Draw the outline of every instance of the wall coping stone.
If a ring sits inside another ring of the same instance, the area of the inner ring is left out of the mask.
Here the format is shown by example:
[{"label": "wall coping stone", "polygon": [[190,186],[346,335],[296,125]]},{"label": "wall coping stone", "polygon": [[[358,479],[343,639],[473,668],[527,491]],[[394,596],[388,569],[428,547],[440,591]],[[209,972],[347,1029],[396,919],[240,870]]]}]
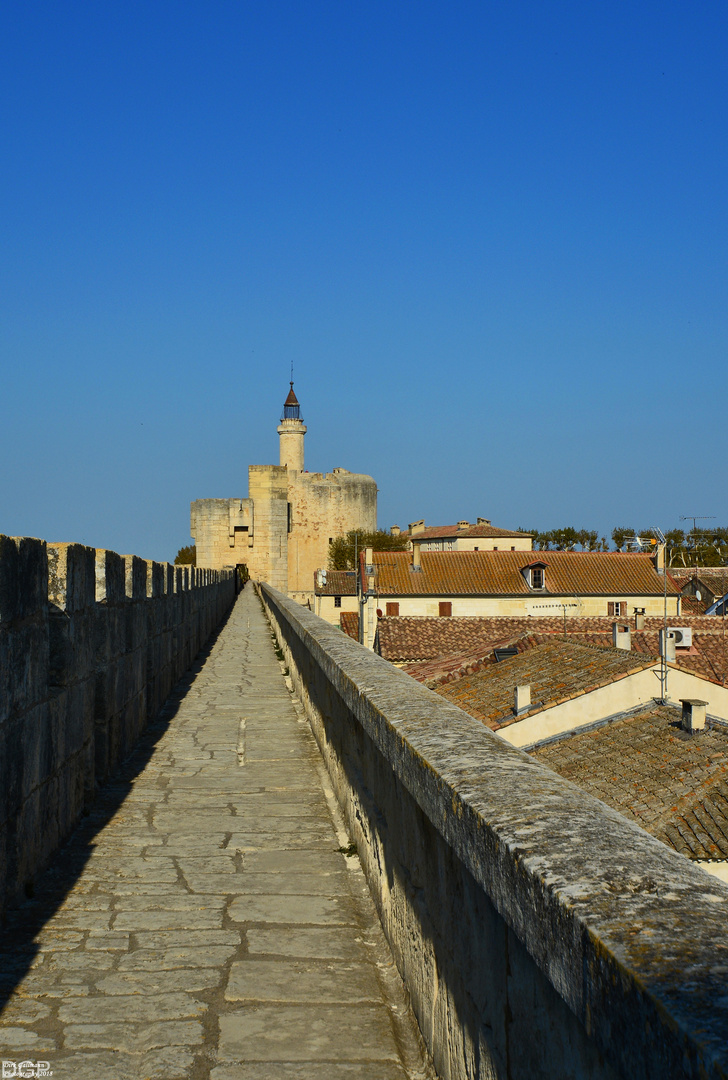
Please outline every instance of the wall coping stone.
[{"label": "wall coping stone", "polygon": [[728,887],[612,809],[502,739],[479,722],[273,588],[263,583],[260,591],[273,616],[296,635],[391,766],[394,773],[479,884],[605,1057],[625,1075],[662,1078],[680,1061],[684,1077],[728,1077]]}]

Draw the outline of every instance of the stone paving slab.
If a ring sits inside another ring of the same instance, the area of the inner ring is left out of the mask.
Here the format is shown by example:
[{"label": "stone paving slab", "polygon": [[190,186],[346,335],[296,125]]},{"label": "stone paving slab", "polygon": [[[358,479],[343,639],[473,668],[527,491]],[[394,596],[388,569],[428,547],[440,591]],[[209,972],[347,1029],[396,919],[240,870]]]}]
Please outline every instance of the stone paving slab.
[{"label": "stone paving slab", "polygon": [[28,902],[10,917],[1,976],[0,1057],[14,1061],[48,1059],[56,1080],[348,1080],[412,1080],[433,1077],[402,992],[382,973],[393,968],[357,861],[340,853],[349,841],[323,790],[321,761],[312,735],[287,687],[259,601],[248,586],[211,649],[179,685],[119,776],[109,785]]}]

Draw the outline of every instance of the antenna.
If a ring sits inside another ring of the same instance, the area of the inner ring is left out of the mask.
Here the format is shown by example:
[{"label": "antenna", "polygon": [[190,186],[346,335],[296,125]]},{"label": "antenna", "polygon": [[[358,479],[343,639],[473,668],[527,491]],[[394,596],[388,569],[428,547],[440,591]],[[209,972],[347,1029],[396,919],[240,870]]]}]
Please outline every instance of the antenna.
[{"label": "antenna", "polygon": [[696,528],[696,520],[706,520],[710,519],[714,520],[716,516],[714,515],[690,515],[682,516],[681,514],[680,519],[682,521],[693,520],[693,532]]},{"label": "antenna", "polygon": [[290,380],[292,386],[293,383],[293,361],[291,361],[291,376]]}]

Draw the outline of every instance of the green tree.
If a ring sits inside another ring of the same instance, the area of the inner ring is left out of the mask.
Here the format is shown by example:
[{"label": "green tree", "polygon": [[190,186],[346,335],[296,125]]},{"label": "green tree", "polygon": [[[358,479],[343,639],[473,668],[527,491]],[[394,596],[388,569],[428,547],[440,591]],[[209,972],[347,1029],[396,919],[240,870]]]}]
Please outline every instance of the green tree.
[{"label": "green tree", "polygon": [[174,565],[196,565],[196,545],[189,545],[180,548],[174,560]]},{"label": "green tree", "polygon": [[409,537],[405,535],[394,536],[386,530],[379,530],[372,532],[368,532],[361,530],[351,530],[344,536],[335,538],[329,547],[329,569],[336,570],[350,570],[355,569],[355,551],[361,552],[365,548],[370,547],[376,551],[402,551],[406,550]]},{"label": "green tree", "polygon": [[616,527],[612,532],[611,537],[617,551],[622,551],[628,538],[635,535],[633,528],[623,527]]}]

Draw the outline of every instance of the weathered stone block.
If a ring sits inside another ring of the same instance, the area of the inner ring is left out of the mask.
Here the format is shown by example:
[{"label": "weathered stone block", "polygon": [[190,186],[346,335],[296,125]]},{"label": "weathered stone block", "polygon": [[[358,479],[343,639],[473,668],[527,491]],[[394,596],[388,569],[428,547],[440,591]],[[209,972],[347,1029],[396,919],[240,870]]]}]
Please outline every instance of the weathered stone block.
[{"label": "weathered stone block", "polygon": [[105,549],[95,549],[95,599],[99,602],[114,604],[124,601],[126,593],[125,588],[126,568],[124,558],[116,553]]},{"label": "weathered stone block", "polygon": [[83,610],[94,605],[96,588],[95,549],[72,543],[52,543],[47,545],[48,561],[48,599],[51,604],[69,613]]}]

